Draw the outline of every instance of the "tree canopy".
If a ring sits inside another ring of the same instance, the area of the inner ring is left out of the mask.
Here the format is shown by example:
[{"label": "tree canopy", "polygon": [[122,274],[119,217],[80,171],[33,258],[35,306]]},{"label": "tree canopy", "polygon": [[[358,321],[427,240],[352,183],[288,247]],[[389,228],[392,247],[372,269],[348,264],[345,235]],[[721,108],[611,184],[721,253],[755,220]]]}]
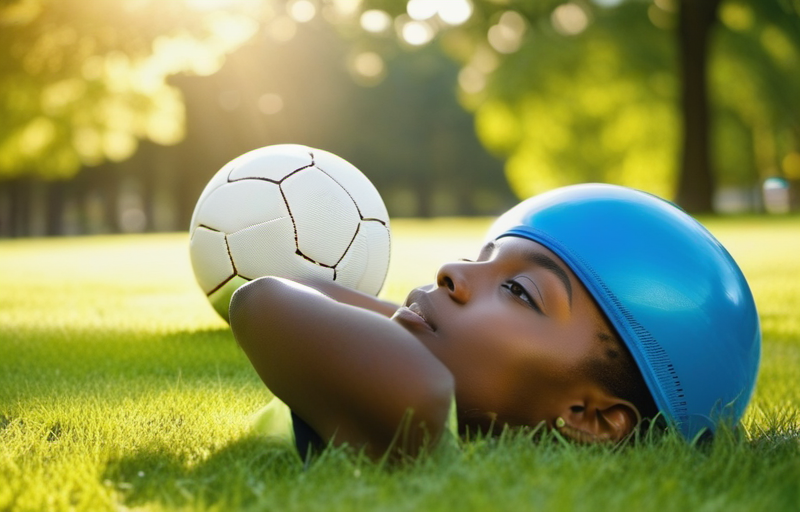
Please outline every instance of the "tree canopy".
[{"label": "tree canopy", "polygon": [[6,50],[0,54],[0,166],[0,179],[23,174],[34,174],[49,178],[70,178],[84,165],[96,165],[106,160],[121,161],[133,155],[141,138],[165,145],[174,144],[183,138],[185,132],[183,99],[178,89],[165,80],[175,73],[210,75],[220,68],[226,55],[252,36],[258,28],[255,19],[240,11],[248,6],[242,3],[237,10],[190,9],[185,2],[162,2],[154,0],[85,1],[81,0],[3,0],[0,4],[0,44]]},{"label": "tree canopy", "polygon": [[[226,56],[261,35],[279,42],[291,40],[298,24],[321,16],[352,45],[342,65],[359,85],[397,88],[396,102],[412,81],[426,81],[425,62],[433,62],[430,52],[418,52],[420,65],[397,56],[437,44],[459,67],[452,88],[464,108],[474,114],[475,128],[482,144],[505,161],[506,178],[516,194],[523,197],[557,186],[584,181],[606,181],[628,185],[672,197],[705,172],[710,186],[751,188],[772,175],[800,181],[800,0],[481,0],[275,0],[267,2],[240,0],[126,0],[87,2],[83,0],[0,0],[0,41],[7,50],[0,58],[0,180],[29,173],[48,178],[69,178],[82,167],[128,159],[143,139],[163,145],[176,144],[186,136],[185,97],[171,76],[178,74],[208,76],[220,70]],[[687,59],[687,51],[675,41],[685,37],[688,9],[703,9],[708,21],[698,37],[709,45],[688,46],[688,58],[700,61],[702,95],[700,103],[682,103],[689,77],[679,62]],[[260,111],[269,112],[282,99],[268,94],[258,97]],[[691,117],[696,107],[710,110],[711,116]],[[382,101],[380,94],[364,95],[365,104]],[[685,149],[692,145],[703,149],[698,157]],[[433,98],[448,85],[437,82]],[[413,119],[402,124],[407,132],[414,124]]]},{"label": "tree canopy", "polygon": [[[679,180],[696,179],[696,168],[680,175],[682,145],[697,145],[682,118],[694,129],[692,107],[680,102],[688,78],[680,65],[677,40],[686,36],[685,17],[698,8],[705,9],[708,33],[702,33],[688,46],[688,58],[703,60],[698,72],[709,77],[707,90],[700,92],[709,98],[711,160],[707,166],[715,185],[751,188],[771,175],[800,179],[800,21],[800,3],[796,0],[592,0],[501,2],[493,0],[411,0],[406,4],[377,0],[367,0],[360,21],[365,32],[373,32],[368,21],[388,15],[402,46],[414,47],[437,37],[445,50],[462,65],[458,88],[462,104],[474,112],[479,138],[489,149],[506,160],[506,175],[517,195],[526,196],[561,185],[583,181],[608,181],[640,188],[675,198]],[[449,22],[444,14],[458,4],[471,13],[457,23]],[[708,37],[708,72],[704,63]]]}]

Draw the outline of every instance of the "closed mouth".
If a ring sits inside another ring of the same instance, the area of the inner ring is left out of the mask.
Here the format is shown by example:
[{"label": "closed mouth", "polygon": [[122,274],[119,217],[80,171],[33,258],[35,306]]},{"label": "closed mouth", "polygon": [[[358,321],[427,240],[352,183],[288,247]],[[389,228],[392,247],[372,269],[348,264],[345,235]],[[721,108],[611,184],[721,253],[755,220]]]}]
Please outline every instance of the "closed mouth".
[{"label": "closed mouth", "polygon": [[400,322],[421,325],[432,331],[436,331],[436,326],[430,313],[431,309],[428,296],[420,290],[415,290],[409,295],[405,306],[401,307],[394,315]]},{"label": "closed mouth", "polygon": [[414,302],[408,306],[408,309],[423,319],[424,322],[431,326],[432,330],[435,330],[433,325],[431,324],[426,315],[418,303]]}]

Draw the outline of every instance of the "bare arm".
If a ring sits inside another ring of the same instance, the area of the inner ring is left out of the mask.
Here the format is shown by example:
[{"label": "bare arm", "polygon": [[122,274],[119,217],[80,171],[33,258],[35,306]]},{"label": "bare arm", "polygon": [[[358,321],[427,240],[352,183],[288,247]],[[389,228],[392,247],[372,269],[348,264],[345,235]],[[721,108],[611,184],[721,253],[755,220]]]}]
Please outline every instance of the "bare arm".
[{"label": "bare arm", "polygon": [[297,279],[295,281],[309,286],[319,291],[333,299],[339,302],[352,305],[375,312],[387,317],[391,317],[395,313],[399,306],[390,302],[381,300],[373,296],[346,287],[334,282],[318,280]]},{"label": "bare arm", "polygon": [[[308,287],[286,280],[268,277],[256,280],[242,287],[234,294],[230,309],[231,326],[237,339],[265,384],[324,439],[365,448],[372,457],[379,457],[391,448],[413,456],[428,438],[436,441],[444,429],[454,388],[452,374],[420,342],[402,327],[379,313],[336,301]],[[404,418],[409,420],[401,443],[394,442]]]}]

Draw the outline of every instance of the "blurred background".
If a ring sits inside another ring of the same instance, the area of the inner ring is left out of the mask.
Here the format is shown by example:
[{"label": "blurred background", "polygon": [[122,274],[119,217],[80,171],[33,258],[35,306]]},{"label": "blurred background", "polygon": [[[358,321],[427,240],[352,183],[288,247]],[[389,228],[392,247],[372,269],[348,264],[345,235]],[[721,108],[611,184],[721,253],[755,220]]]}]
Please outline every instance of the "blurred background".
[{"label": "blurred background", "polygon": [[249,150],[274,143],[300,143],[332,151],[357,165],[379,188],[392,216],[495,215],[523,198],[559,186],[587,181],[626,184],[674,200],[690,213],[791,213],[800,207],[800,0],[0,0],[0,237],[185,230],[204,184],[225,162]]}]

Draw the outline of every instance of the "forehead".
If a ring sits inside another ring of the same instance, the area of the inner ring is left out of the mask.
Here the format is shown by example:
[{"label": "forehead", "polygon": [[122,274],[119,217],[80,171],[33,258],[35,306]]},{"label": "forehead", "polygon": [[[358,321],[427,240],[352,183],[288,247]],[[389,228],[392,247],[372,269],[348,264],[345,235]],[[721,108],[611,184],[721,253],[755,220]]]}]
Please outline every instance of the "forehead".
[{"label": "forehead", "polygon": [[566,275],[572,283],[579,281],[568,265],[557,255],[545,246],[529,239],[517,236],[504,236],[488,243],[483,246],[480,253],[481,257],[487,259],[494,254],[501,254],[506,258],[517,259],[521,262],[544,267]]},{"label": "forehead", "polygon": [[507,235],[488,242],[481,249],[482,253],[501,250],[517,257],[525,257],[530,254],[538,253],[545,254],[558,262],[561,266],[568,267],[557,255],[545,246],[538,242],[520,236],[512,235]]}]

